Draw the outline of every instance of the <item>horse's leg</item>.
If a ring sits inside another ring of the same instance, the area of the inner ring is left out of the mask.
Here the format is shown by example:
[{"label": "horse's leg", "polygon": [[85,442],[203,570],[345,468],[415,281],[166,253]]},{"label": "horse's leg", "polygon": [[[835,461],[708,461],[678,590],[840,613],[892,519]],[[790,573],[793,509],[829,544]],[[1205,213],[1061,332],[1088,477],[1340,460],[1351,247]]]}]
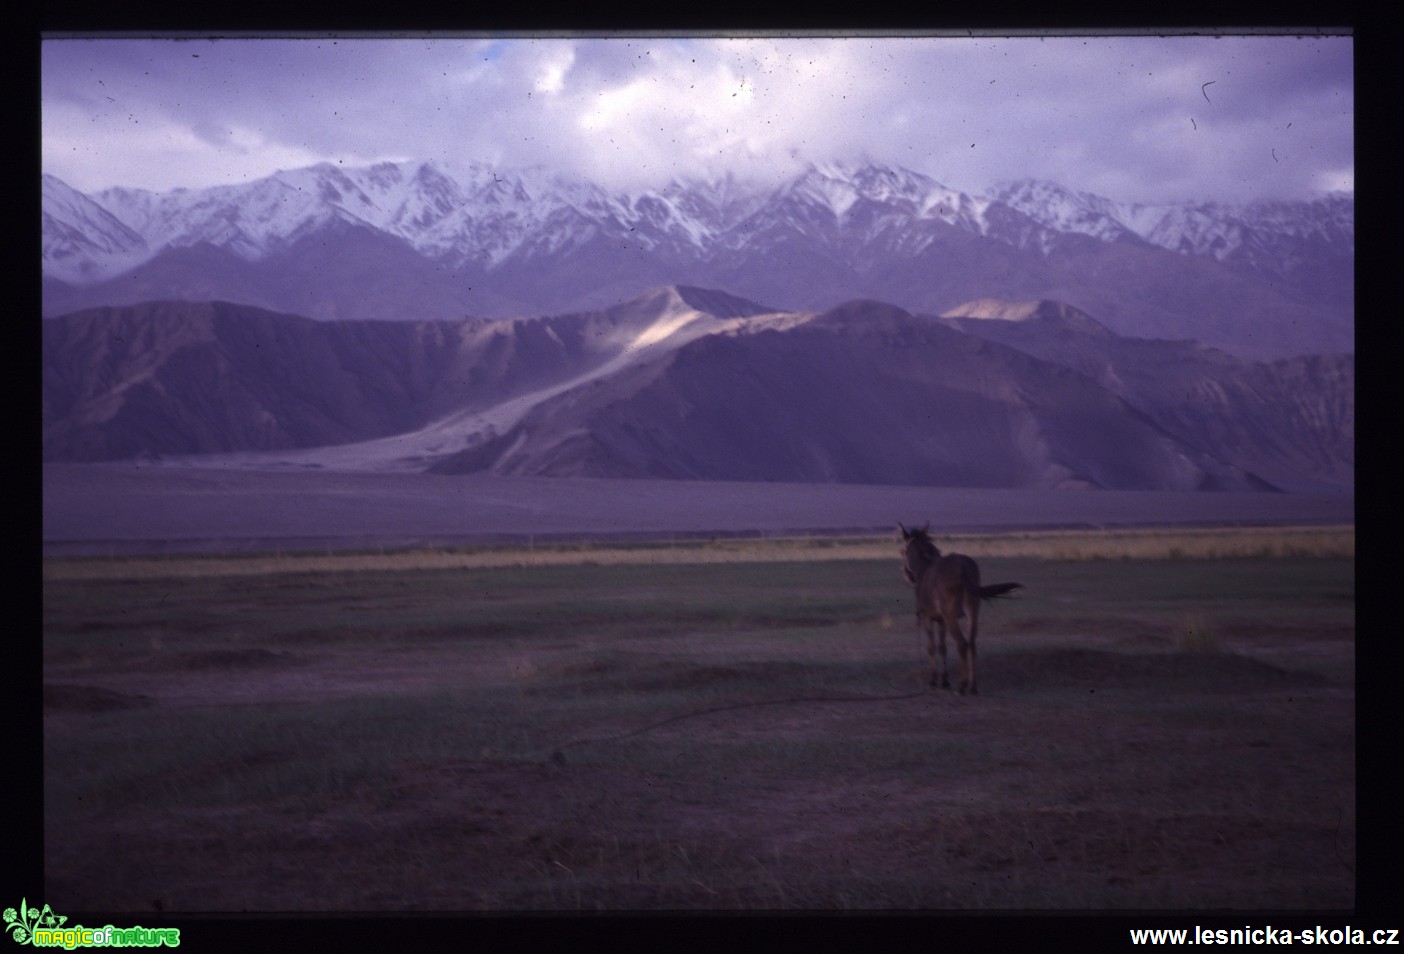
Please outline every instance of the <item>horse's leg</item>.
[{"label": "horse's leg", "polygon": [[964,695],[971,689],[973,677],[973,661],[971,657],[971,646],[962,629],[959,617],[952,615],[951,624],[956,645],[960,658],[960,694]]},{"label": "horse's leg", "polygon": [[969,634],[968,638],[969,652],[969,665],[968,670],[970,695],[978,694],[976,676],[977,641],[980,606],[980,599],[977,592],[969,597],[969,606],[967,614],[969,618]]},{"label": "horse's leg", "polygon": [[924,634],[926,641],[926,645],[929,663],[929,684],[934,687],[937,683],[936,658],[936,648],[931,619],[918,612],[917,621],[919,638]]},{"label": "horse's leg", "polygon": [[[941,668],[940,687],[944,689],[950,689],[950,684],[948,676],[946,643],[946,629],[943,615],[936,618],[935,622],[939,637],[939,647],[941,662]],[[934,668],[933,664],[932,685],[936,685]]]}]

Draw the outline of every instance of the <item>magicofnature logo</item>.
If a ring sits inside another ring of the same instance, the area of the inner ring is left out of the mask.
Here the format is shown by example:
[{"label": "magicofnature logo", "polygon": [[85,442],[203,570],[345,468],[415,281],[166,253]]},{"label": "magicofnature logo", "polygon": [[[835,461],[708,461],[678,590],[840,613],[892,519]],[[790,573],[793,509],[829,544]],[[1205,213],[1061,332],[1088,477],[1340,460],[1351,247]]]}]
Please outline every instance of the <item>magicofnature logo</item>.
[{"label": "magicofnature logo", "polygon": [[8,931],[16,942],[23,943],[32,942],[34,929],[40,925],[47,929],[58,928],[66,921],[66,917],[55,915],[47,903],[42,910],[27,907],[27,902],[22,899],[18,912],[13,908],[5,909],[3,916]]},{"label": "magicofnature logo", "polygon": [[81,925],[65,927],[66,917],[54,913],[47,903],[41,909],[28,906],[23,898],[18,910],[8,907],[3,914],[6,930],[16,942],[39,947],[61,947],[69,951],[79,947],[136,947],[179,946],[179,929],[173,928],[115,927],[110,924],[100,928],[87,928]]}]

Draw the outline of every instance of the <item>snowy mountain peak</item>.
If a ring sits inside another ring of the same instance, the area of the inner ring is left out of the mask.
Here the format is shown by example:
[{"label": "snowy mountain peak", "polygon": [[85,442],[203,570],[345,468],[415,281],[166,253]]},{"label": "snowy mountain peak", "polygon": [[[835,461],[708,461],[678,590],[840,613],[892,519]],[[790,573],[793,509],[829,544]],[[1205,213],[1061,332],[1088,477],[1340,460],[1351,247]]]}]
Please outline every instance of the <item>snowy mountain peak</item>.
[{"label": "snowy mountain peak", "polygon": [[1106,242],[1123,240],[1130,235],[1142,235],[1134,225],[1145,220],[1139,214],[1140,207],[1119,205],[1111,200],[1087,193],[1070,190],[1051,182],[1033,179],[1024,179],[1000,185],[994,192],[994,198],[1023,213],[1054,232],[1087,235]]},{"label": "snowy mountain peak", "polygon": [[70,282],[81,283],[97,280],[137,264],[150,254],[143,236],[90,198],[73,189],[56,177],[45,175],[41,178],[42,224],[42,252],[45,274]]},{"label": "snowy mountain peak", "polygon": [[1054,232],[1089,235],[1102,241],[1119,241],[1132,236],[1172,251],[1224,261],[1238,254],[1252,254],[1252,246],[1284,238],[1303,239],[1315,235],[1353,253],[1353,195],[1338,192],[1305,202],[1259,201],[1238,205],[1210,202],[1150,204],[1122,203],[1041,180],[1025,179],[999,184],[992,197],[1023,213]]}]

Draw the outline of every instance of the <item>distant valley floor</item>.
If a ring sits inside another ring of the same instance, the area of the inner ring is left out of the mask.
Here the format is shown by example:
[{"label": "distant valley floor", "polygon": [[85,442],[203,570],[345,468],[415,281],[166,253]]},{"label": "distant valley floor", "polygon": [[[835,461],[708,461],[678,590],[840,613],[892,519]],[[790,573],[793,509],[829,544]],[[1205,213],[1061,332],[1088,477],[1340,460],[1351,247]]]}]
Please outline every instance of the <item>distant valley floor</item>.
[{"label": "distant valley floor", "polygon": [[1225,492],[1043,491],[895,486],[534,478],[359,473],[312,470],[259,471],[125,462],[101,464],[45,464],[43,470],[43,548],[44,556],[178,552],[240,552],[464,545],[576,539],[617,540],[709,536],[884,532],[901,523],[931,523],[940,533],[1039,529],[1211,525],[1333,524],[1354,523],[1354,494],[1296,494]]}]

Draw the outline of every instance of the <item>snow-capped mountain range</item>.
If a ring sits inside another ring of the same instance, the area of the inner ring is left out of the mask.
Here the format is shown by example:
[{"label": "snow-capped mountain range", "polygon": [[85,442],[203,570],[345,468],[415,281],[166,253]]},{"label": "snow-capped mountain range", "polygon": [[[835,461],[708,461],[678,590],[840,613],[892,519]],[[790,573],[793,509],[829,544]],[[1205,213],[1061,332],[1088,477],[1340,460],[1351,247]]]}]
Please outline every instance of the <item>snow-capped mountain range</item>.
[{"label": "snow-capped mountain range", "polygon": [[782,308],[817,308],[845,298],[878,298],[932,314],[977,298],[1060,298],[1082,308],[1122,334],[1192,339],[1256,355],[1353,350],[1353,195],[1337,194],[1299,203],[1129,205],[1032,179],[1006,184],[986,196],[967,195],[910,170],[877,162],[815,165],[779,185],[760,186],[729,177],[673,182],[661,188],[619,193],[538,170],[504,170],[473,162],[451,165],[412,161],[348,169],[329,164],[282,172],[251,183],[159,193],[118,187],[87,195],[44,175],[42,246],[46,316],[89,306],[159,299],[222,299],[328,318],[407,318],[494,317],[600,307],[657,284],[684,282],[720,288]]}]

